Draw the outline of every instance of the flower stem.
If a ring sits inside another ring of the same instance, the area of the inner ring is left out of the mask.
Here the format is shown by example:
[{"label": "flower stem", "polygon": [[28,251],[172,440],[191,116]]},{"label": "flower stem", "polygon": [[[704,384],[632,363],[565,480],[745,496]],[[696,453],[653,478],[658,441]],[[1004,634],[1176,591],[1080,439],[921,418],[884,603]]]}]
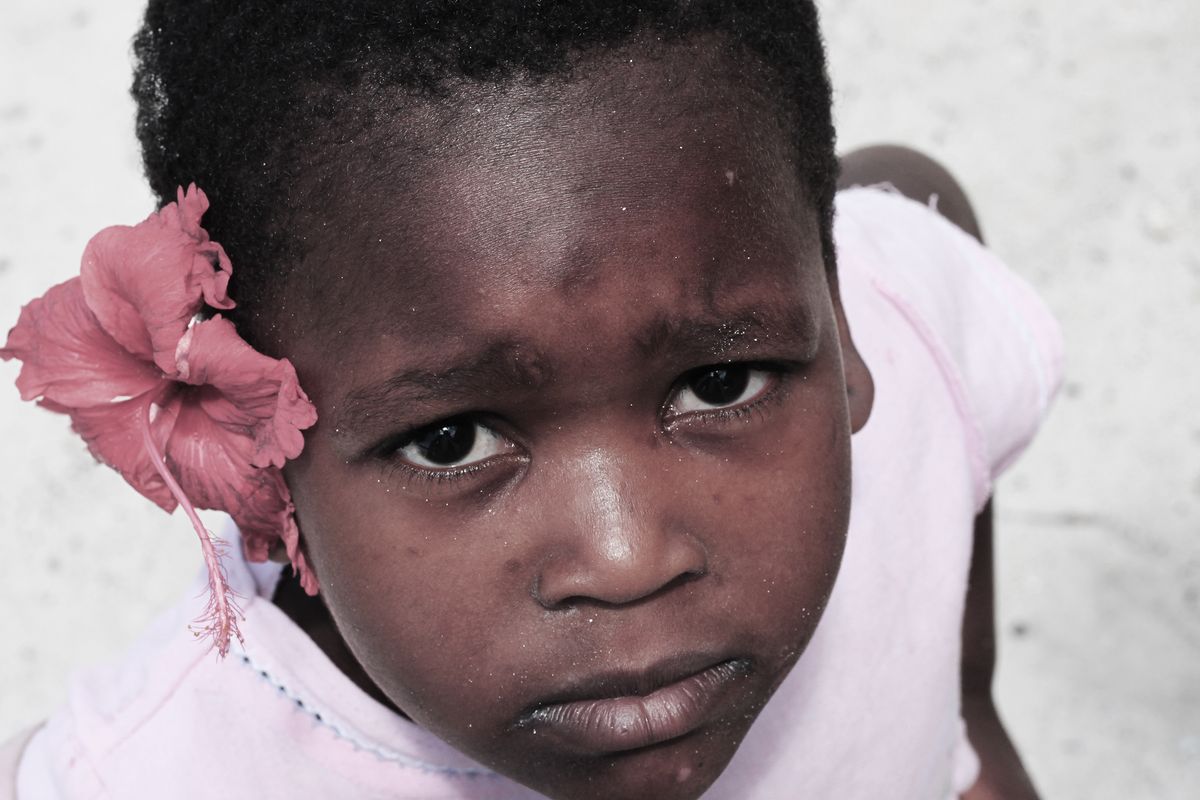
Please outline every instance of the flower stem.
[{"label": "flower stem", "polygon": [[194,507],[168,468],[162,455],[154,442],[150,425],[154,402],[149,402],[139,420],[145,450],[166,485],[186,514],[199,538],[209,578],[209,597],[204,613],[196,620],[201,627],[197,634],[211,636],[219,655],[223,657],[227,654],[231,637],[236,637],[240,643],[243,639],[236,621],[241,613],[236,603],[222,564],[219,548],[222,543],[216,540],[203,524]]}]

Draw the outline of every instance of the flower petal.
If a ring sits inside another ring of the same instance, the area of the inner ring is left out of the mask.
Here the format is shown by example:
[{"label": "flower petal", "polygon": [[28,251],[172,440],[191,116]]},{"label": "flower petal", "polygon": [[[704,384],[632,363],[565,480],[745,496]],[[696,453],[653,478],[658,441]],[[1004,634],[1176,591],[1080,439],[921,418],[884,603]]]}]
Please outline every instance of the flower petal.
[{"label": "flower petal", "polygon": [[255,489],[255,469],[249,461],[254,451],[253,439],[247,433],[249,418],[242,414],[213,387],[187,387],[178,403],[171,406],[169,411],[174,417],[172,433],[165,446],[166,463],[195,507],[230,511],[241,506]]},{"label": "flower petal", "polygon": [[180,229],[197,240],[199,252],[205,255],[210,267],[217,266],[216,270],[203,268],[202,264],[194,263],[205,301],[209,306],[224,310],[232,309],[236,304],[227,294],[227,288],[232,272],[231,264],[223,248],[209,238],[207,231],[200,226],[200,220],[209,207],[207,196],[192,182],[185,191],[181,186],[177,190],[177,203],[165,206],[158,214],[166,216],[164,222],[169,225],[177,223]]},{"label": "flower petal", "polygon": [[273,359],[256,351],[238,335],[232,323],[220,315],[192,326],[181,341],[177,357],[177,373],[187,383],[214,387],[228,401],[228,405],[209,402],[205,411],[226,428],[250,431],[254,444],[250,463],[258,467],[282,467],[286,460],[298,456],[304,446],[301,431],[316,423],[316,410],[298,384],[294,368],[289,361]]},{"label": "flower petal", "polygon": [[187,389],[182,403],[172,409],[176,416],[172,434],[166,445],[167,462],[185,494],[195,507],[223,510],[232,517],[243,535],[245,551],[252,559],[261,560],[275,541],[282,538],[306,589],[315,594],[316,583],[298,547],[298,536],[290,494],[278,468],[253,466],[250,459],[255,450],[255,440],[245,432],[247,418],[232,402],[212,385]]},{"label": "flower petal", "polygon": [[42,398],[69,409],[105,405],[116,400],[141,396],[161,389],[166,382],[153,364],[138,359],[105,332],[86,304],[79,277],[55,286],[23,308],[16,326],[10,331],[6,346],[0,350],[0,359],[18,358],[24,363],[16,383],[24,400]]},{"label": "flower petal", "polygon": [[101,231],[89,241],[82,260],[81,277],[85,300],[105,330],[133,354],[155,362],[167,375],[173,374],[175,350],[191,319],[202,309],[204,302],[221,309],[234,306],[225,293],[232,267],[222,248],[210,240],[198,221],[207,208],[206,196],[192,185],[188,194],[179,194],[179,204],[171,203],[136,226],[112,226]]},{"label": "flower petal", "polygon": [[271,547],[282,537],[288,555],[304,589],[310,595],[315,595],[318,590],[317,581],[299,546],[299,532],[295,521],[294,510],[289,491],[279,469],[267,468],[259,471],[261,482],[257,491],[242,508],[232,515],[242,535],[245,552],[249,560],[264,561],[268,557]]},{"label": "flower petal", "polygon": [[71,417],[73,429],[82,436],[93,456],[99,461],[115,469],[137,491],[168,512],[175,510],[177,502],[159,474],[145,449],[140,427],[141,418],[148,413],[152,416],[150,425],[153,438],[161,451],[171,434],[180,399],[177,393],[167,401],[166,408],[155,413],[148,411],[149,395],[121,402],[83,408],[69,408],[44,399],[40,404],[50,410],[67,414]]}]

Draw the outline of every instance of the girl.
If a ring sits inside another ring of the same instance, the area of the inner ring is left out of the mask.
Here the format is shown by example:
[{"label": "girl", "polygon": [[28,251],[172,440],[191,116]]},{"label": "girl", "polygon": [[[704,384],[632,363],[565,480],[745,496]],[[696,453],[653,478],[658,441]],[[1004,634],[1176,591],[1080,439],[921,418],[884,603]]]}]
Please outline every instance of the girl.
[{"label": "girl", "polygon": [[[152,2],[136,42],[138,122],[147,174],[165,209],[136,228],[104,231],[89,245],[80,276],[26,307],[2,354],[22,361],[21,394],[68,415],[93,452],[159,505],[222,508],[238,523],[224,554],[200,527],[210,599],[173,609],[121,662],[80,677],[69,704],[18,749],[17,793],[31,797],[713,797],[916,798],[1033,796],[990,703],[990,484],[1031,438],[1058,380],[1056,329],[1032,293],[966,234],[925,206],[874,188],[838,193],[828,86],[814,8],[809,2],[600,4]],[[846,159],[846,183],[890,180],[977,235],[966,201],[946,175],[914,155],[878,149]],[[215,660],[184,631],[195,617],[226,659]]]}]

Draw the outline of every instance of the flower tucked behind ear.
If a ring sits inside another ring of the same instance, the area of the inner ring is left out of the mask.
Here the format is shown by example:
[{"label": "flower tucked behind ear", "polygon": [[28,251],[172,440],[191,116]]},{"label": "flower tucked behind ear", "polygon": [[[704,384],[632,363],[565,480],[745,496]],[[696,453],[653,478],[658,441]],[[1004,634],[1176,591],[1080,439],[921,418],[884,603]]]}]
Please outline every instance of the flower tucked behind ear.
[{"label": "flower tucked behind ear", "polygon": [[281,538],[307,593],[316,594],[317,583],[300,550],[291,499],[279,469],[303,450],[302,430],[316,423],[316,410],[299,386],[292,363],[263,356],[240,338],[231,322],[218,315],[202,320],[199,315],[205,305],[222,311],[235,307],[225,292],[232,269],[227,255],[199,224],[209,202],[193,184],[173,202],[134,227],[114,226],[99,232],[85,248],[80,276],[61,283],[24,307],[0,357],[24,362],[17,381],[22,398],[67,415],[96,458],[117,470],[136,490],[169,512],[182,505],[200,538],[209,575],[210,601],[200,623],[223,657],[237,631],[238,609],[220,562],[219,545],[196,516],[196,507],[226,511],[238,524],[248,558],[263,561],[272,543]]}]

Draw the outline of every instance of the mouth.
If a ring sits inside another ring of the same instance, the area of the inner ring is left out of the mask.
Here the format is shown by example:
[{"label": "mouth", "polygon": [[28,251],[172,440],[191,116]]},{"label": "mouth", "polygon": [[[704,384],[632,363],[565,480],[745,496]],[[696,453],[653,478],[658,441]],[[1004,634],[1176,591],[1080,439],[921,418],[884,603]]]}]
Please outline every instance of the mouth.
[{"label": "mouth", "polygon": [[564,692],[541,700],[519,718],[516,726],[577,752],[591,754],[613,753],[643,748],[687,735],[718,716],[733,699],[752,671],[749,658],[733,658],[717,661],[692,657],[637,672],[619,672],[589,677]]}]

